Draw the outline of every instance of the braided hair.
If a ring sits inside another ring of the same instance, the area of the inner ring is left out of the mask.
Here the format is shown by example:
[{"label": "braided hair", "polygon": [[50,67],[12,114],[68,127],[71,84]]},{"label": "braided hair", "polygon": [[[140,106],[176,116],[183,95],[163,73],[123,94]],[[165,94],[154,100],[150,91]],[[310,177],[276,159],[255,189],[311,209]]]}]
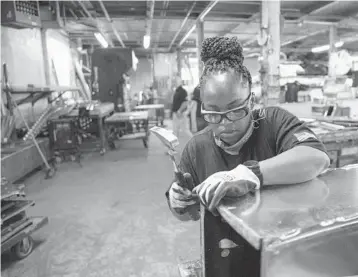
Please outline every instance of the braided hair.
[{"label": "braided hair", "polygon": [[215,72],[227,72],[230,70],[232,70],[243,78],[243,80],[247,81],[251,88],[252,80],[251,75],[247,68],[243,64],[244,59],[243,54],[243,49],[240,43],[236,37],[211,37],[204,40],[202,44],[201,55],[201,60],[204,64],[204,67],[202,75],[200,79],[200,86],[202,86],[206,79],[209,75]]}]

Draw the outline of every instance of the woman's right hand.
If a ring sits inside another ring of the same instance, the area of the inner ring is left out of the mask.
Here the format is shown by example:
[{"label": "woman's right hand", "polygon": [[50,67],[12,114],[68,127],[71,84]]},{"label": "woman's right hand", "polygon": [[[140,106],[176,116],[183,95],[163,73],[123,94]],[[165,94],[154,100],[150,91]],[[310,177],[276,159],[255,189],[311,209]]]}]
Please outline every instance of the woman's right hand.
[{"label": "woman's right hand", "polygon": [[[173,182],[169,190],[169,200],[171,208],[176,209],[185,209],[188,207],[198,203],[198,199],[196,195],[193,195],[191,191],[185,188],[184,189],[185,184],[179,184],[177,180],[176,182]],[[192,177],[189,173],[185,173],[184,176],[186,182],[189,183],[189,187],[193,187],[193,182]]]}]

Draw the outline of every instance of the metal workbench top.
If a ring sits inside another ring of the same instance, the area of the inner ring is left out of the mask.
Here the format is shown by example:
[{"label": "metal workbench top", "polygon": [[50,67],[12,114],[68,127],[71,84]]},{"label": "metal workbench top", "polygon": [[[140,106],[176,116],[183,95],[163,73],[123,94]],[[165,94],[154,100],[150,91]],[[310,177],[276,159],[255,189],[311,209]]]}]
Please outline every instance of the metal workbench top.
[{"label": "metal workbench top", "polygon": [[349,168],[328,170],[318,178],[306,183],[294,185],[266,188],[262,191],[252,195],[248,195],[236,200],[224,200],[218,209],[220,214],[227,223],[253,246],[257,249],[273,249],[278,246],[307,237],[315,235],[328,229],[340,228],[343,226],[358,223],[358,165]]}]

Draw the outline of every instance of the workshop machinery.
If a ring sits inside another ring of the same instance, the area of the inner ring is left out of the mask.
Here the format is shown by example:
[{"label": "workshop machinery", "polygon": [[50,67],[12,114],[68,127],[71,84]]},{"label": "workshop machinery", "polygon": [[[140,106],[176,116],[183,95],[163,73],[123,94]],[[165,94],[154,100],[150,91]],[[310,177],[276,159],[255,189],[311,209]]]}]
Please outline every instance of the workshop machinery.
[{"label": "workshop machinery", "polygon": [[114,104],[116,112],[124,111],[128,112],[129,100],[128,95],[129,75],[134,66],[133,55],[134,55],[132,50],[128,48],[112,47],[114,48],[103,48],[95,49],[92,55],[92,99],[101,101],[102,102],[108,102]]},{"label": "workshop machinery", "polygon": [[23,185],[15,185],[7,181],[6,178],[2,178],[1,181],[1,252],[2,254],[9,251],[18,259],[22,259],[28,256],[33,251],[34,243],[31,234],[41,228],[48,223],[48,217],[29,217],[26,212],[29,208],[35,204],[34,201],[28,200],[25,198],[24,187]]},{"label": "workshop machinery", "polygon": [[144,148],[148,148],[148,139],[149,135],[148,124],[148,111],[142,111],[140,112],[127,112],[115,113],[109,117],[105,119],[106,133],[109,147],[112,149],[116,148],[115,141],[119,140],[135,140],[139,139],[143,141]]}]

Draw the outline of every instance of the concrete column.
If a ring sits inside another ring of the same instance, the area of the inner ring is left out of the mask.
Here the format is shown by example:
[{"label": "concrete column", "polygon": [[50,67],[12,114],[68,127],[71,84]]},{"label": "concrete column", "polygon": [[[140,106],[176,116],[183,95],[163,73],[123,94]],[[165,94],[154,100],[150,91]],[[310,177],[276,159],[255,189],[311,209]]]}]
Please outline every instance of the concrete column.
[{"label": "concrete column", "polygon": [[177,73],[180,77],[181,76],[182,64],[182,54],[180,49],[177,49]]},{"label": "concrete column", "polygon": [[203,64],[201,63],[200,56],[201,49],[202,43],[204,39],[204,22],[199,20],[196,24],[196,29],[197,35],[196,42],[197,52],[199,77],[199,79],[203,71]]},{"label": "concrete column", "polygon": [[46,29],[41,29],[41,38],[42,50],[44,67],[45,81],[47,86],[51,85],[50,74],[50,66],[49,62],[48,53],[47,42]]},{"label": "concrete column", "polygon": [[263,0],[261,4],[261,31],[262,45],[261,76],[264,105],[271,105],[279,103],[280,87],[280,43],[281,45],[280,36],[281,23],[280,8],[280,1]]},{"label": "concrete column", "polygon": [[330,27],[329,40],[330,47],[329,52],[329,72],[328,74],[329,76],[334,78],[336,74],[335,73],[335,69],[334,60],[336,53],[336,49],[335,44],[337,41],[337,30],[336,26],[332,26]]}]

